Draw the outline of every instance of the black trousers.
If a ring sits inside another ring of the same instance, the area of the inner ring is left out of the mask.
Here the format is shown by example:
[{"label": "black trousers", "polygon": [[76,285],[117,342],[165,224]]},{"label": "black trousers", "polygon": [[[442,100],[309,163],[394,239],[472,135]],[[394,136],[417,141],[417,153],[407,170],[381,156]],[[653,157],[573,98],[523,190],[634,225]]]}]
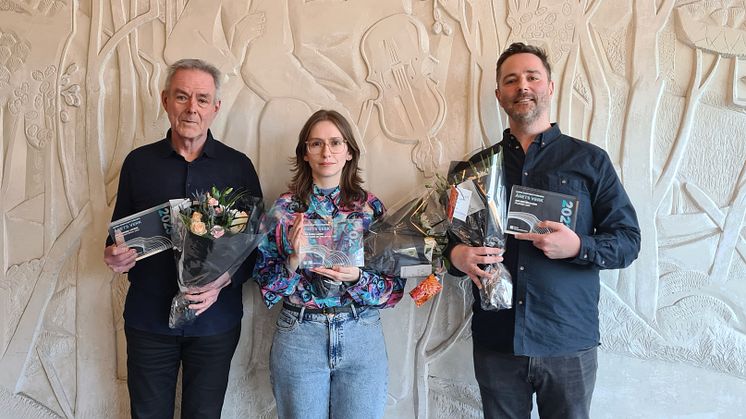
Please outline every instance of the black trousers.
[{"label": "black trousers", "polygon": [[175,394],[179,367],[182,367],[182,393],[181,418],[220,418],[226,390],[231,360],[237,346],[240,335],[240,323],[237,327],[223,334],[199,337],[185,337],[154,334],[126,327],[128,384],[132,419],[172,419],[174,415]]},{"label": "black trousers", "polygon": [[475,375],[480,389],[485,419],[529,419],[531,415],[533,394],[536,394],[539,416],[543,419],[588,419],[590,415],[590,406],[596,379],[597,363],[597,348],[595,347],[564,356],[548,357],[530,357],[499,353],[474,344],[474,361]]}]

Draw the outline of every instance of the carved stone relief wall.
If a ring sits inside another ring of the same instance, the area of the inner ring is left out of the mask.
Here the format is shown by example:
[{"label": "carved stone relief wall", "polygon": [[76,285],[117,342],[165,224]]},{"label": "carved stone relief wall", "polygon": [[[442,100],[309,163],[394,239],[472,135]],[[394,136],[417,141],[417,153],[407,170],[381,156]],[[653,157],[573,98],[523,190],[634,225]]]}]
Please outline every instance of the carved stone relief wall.
[{"label": "carved stone relief wall", "polygon": [[[100,260],[122,161],[132,148],[163,138],[168,123],[158,101],[167,66],[183,56],[210,60],[224,72],[223,105],[213,128],[216,137],[246,153],[255,162],[268,200],[282,192],[289,178],[288,163],[301,125],[316,108],[336,108],[352,121],[365,150],[363,161],[367,186],[390,206],[464,154],[497,141],[507,121],[494,100],[494,64],[500,51],[513,41],[537,43],[550,51],[556,88],[552,114],[564,131],[607,149],[638,211],[643,234],[641,257],[628,270],[603,272],[601,301],[602,345],[593,417],[738,417],[746,404],[746,135],[746,2],[742,0],[121,0],[0,0],[0,417],[128,417],[122,309],[127,277],[113,275]],[[387,418],[480,417],[480,402],[471,364],[470,293],[465,282],[449,277],[441,294],[420,309],[407,299],[383,315],[391,370]],[[246,284],[243,334],[233,364],[223,417],[276,417],[269,383],[268,356],[277,310],[266,311],[253,284]]]}]

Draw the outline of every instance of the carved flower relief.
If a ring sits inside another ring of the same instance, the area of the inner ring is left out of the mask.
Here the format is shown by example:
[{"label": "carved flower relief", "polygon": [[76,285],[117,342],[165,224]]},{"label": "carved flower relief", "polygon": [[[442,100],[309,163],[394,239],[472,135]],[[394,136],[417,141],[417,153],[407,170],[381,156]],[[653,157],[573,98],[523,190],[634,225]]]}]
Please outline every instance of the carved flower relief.
[{"label": "carved flower relief", "polygon": [[24,63],[30,51],[30,47],[29,43],[18,38],[18,36],[11,32],[0,32],[0,49],[4,50],[0,55],[4,60],[5,65],[13,72],[18,69],[17,65]]},{"label": "carved flower relief", "polygon": [[443,34],[446,36],[451,36],[453,33],[453,28],[448,24],[441,11],[439,7],[435,6],[433,10],[433,16],[434,22],[431,28],[432,32],[437,35]]},{"label": "carved flower relief", "polygon": [[[48,0],[31,2],[18,0],[0,0],[0,11],[10,11],[18,13],[27,14],[34,16],[52,16],[58,11],[63,9],[66,3],[62,0]],[[35,5],[31,5],[27,3],[34,3]]]},{"label": "carved flower relief", "polygon": [[[32,104],[32,109],[27,111],[23,115],[24,132],[28,144],[32,147],[38,150],[46,146],[52,139],[54,135],[54,123],[51,117],[54,111],[54,94],[53,83],[49,81],[56,75],[56,67],[51,65],[44,70],[35,70],[31,73],[32,79],[40,83],[37,93],[33,95]],[[21,113],[24,104],[29,103],[30,87],[28,83],[24,83],[21,88],[14,91],[14,99],[11,104],[12,108],[11,111],[17,114]]]},{"label": "carved flower relief", "polygon": [[67,68],[62,76],[60,81],[63,86],[70,84],[70,80],[72,76],[76,74],[78,70],[78,67],[76,63],[71,63]]},{"label": "carved flower relief", "polygon": [[53,112],[54,106],[53,94],[54,94],[53,84],[50,80],[56,75],[56,66],[49,65],[43,72],[40,70],[36,70],[32,72],[32,78],[40,83],[38,90],[39,93],[34,96],[34,109],[44,112],[44,117]]},{"label": "carved flower relief", "polygon": [[19,88],[13,90],[13,97],[10,101],[8,106],[11,114],[16,115],[20,113],[22,107],[29,102],[29,92],[30,88],[28,82],[24,82]]},{"label": "carved flower relief", "polygon": [[37,81],[41,82],[49,78],[55,74],[56,74],[56,67],[52,65],[49,65],[44,71],[40,70],[34,70],[32,73],[32,78]]},{"label": "carved flower relief", "polygon": [[80,87],[78,84],[74,84],[62,90],[61,95],[63,96],[65,103],[69,106],[80,107],[81,104]]},{"label": "carved flower relief", "polygon": [[52,140],[53,134],[52,130],[48,128],[39,126],[36,122],[39,117],[39,113],[34,110],[24,113],[24,131],[29,145],[38,150],[44,147],[48,142]]},{"label": "carved flower relief", "polygon": [[515,9],[511,8],[510,13],[506,20],[509,26],[516,35],[514,39],[533,40],[542,40],[549,44],[548,50],[551,62],[558,62],[570,51],[575,31],[575,24],[572,20],[573,6],[565,0],[560,9],[556,7],[551,8],[537,5],[533,6],[519,6]]},{"label": "carved flower relief", "polygon": [[[81,106],[82,100],[80,91],[81,91],[80,85],[76,83],[72,83],[71,80],[72,76],[76,74],[79,68],[75,62],[69,65],[60,79],[61,87],[61,91],[60,93],[63,98],[66,105],[78,108]],[[72,119],[68,111],[63,108],[60,112],[60,117],[63,123],[67,123]]]},{"label": "carved flower relief", "polygon": [[22,67],[30,52],[30,45],[26,42],[19,39],[14,33],[8,32],[0,32],[0,86],[10,84],[10,79],[12,74]]}]

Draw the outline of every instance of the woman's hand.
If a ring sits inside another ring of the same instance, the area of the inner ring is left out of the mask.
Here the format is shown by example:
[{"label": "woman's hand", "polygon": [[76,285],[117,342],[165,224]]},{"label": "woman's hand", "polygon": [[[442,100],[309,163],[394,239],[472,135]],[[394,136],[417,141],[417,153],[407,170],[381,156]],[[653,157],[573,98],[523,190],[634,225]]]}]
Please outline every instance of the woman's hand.
[{"label": "woman's hand", "polygon": [[287,267],[290,272],[294,272],[297,270],[300,261],[298,251],[307,241],[303,227],[304,220],[303,213],[296,213],[293,223],[288,232],[288,240],[291,244],[293,252],[287,259]]},{"label": "woman's hand", "polygon": [[335,266],[331,268],[323,268],[325,267],[312,268],[311,271],[339,282],[355,282],[360,279],[362,272],[360,268],[352,266]]}]

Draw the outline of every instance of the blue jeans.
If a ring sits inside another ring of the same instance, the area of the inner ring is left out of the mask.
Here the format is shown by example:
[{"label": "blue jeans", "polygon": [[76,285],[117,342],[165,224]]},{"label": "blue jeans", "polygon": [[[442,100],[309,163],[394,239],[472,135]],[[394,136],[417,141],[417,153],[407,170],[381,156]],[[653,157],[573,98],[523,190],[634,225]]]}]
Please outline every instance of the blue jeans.
[{"label": "blue jeans", "polygon": [[387,356],[380,317],[377,309],[363,307],[352,313],[344,313],[333,315],[297,313],[283,308],[279,316],[270,354],[270,364],[271,380],[279,418],[306,418],[310,419],[343,418],[383,418],[387,391]]},{"label": "blue jeans", "polygon": [[479,385],[485,418],[531,418],[532,396],[536,392],[539,414],[542,419],[552,418],[563,419],[589,418],[591,400],[596,378],[597,364],[597,348],[595,347],[565,356],[549,357],[527,357],[501,353],[474,345],[474,365],[476,378]]}]

